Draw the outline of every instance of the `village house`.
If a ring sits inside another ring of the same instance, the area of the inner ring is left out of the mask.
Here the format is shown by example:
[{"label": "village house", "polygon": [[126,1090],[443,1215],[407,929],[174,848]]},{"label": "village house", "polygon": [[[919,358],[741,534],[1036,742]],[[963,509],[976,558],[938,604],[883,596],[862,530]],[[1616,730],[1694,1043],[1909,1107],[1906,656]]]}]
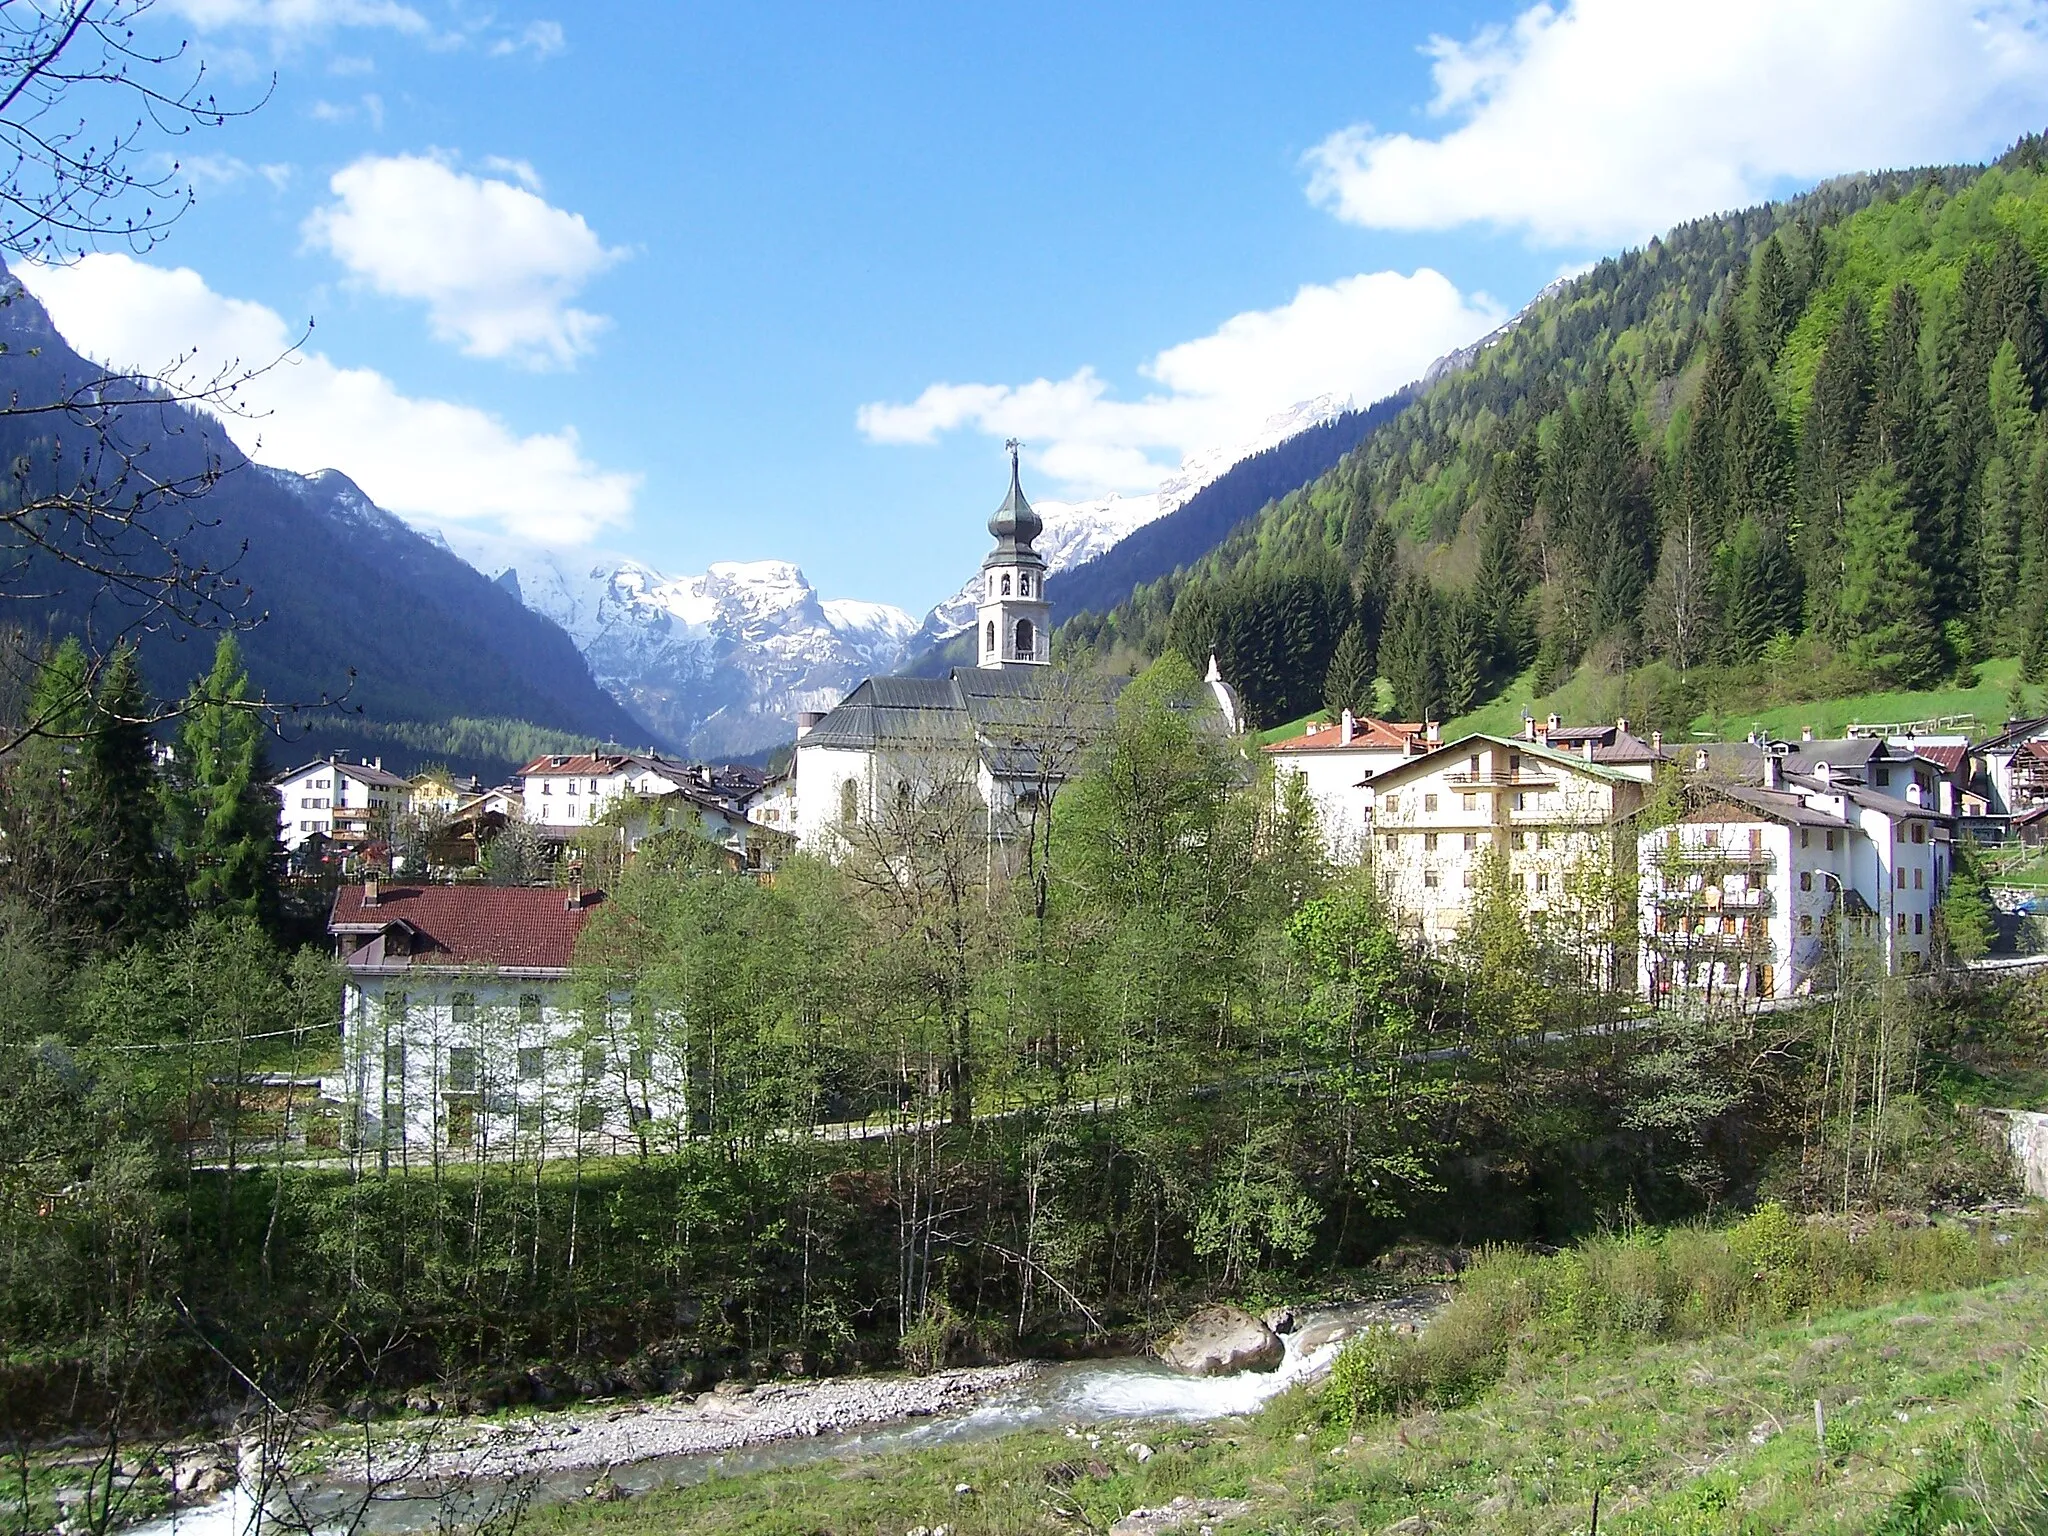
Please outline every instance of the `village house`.
[{"label": "village house", "polygon": [[444,768],[431,768],[415,774],[408,780],[406,809],[414,816],[431,821],[451,816],[465,803],[482,793],[482,786],[474,776],[461,777]]},{"label": "village house", "polygon": [[1533,733],[1518,737],[1474,734],[1387,767],[1373,781],[1371,840],[1374,867],[1391,912],[1402,929],[1428,947],[1443,947],[1458,938],[1489,869],[1497,869],[1515,898],[1539,927],[1558,915],[1610,927],[1612,914],[1586,908],[1610,901],[1611,880],[1624,862],[1634,860],[1634,839],[1626,827],[1647,797],[1648,777],[1639,765],[1600,763],[1590,742],[1571,752],[1535,739]]},{"label": "village house", "polygon": [[593,752],[542,755],[526,765],[518,775],[522,785],[521,813],[543,836],[562,841],[602,817],[608,805],[626,796],[648,797],[670,794],[693,781],[697,773],[695,766],[652,753]]},{"label": "village house", "polygon": [[[1385,770],[1440,745],[1440,727],[1433,722],[1426,725],[1393,723],[1343,710],[1335,722],[1311,721],[1301,735],[1270,743],[1263,748],[1278,775],[1295,775],[1315,806],[1327,850],[1333,859],[1355,863],[1362,857],[1371,832],[1374,778]],[[1284,780],[1275,787],[1284,794]]]},{"label": "village house", "polygon": [[383,770],[381,758],[348,762],[337,756],[311,761],[272,780],[279,800],[279,839],[287,853],[294,853],[315,836],[348,847],[357,847],[379,834],[390,815],[406,810],[412,787],[405,778]]},{"label": "village house", "polygon": [[[834,858],[845,855],[862,829],[873,829],[896,807],[956,789],[976,807],[992,843],[1011,839],[1078,767],[1087,747],[1105,728],[1125,679],[1070,674],[1049,666],[1050,610],[1044,594],[1045,565],[1033,546],[1043,524],[1021,490],[1016,446],[1012,443],[1010,492],[987,524],[996,545],[983,562],[976,630],[979,665],[954,668],[943,678],[868,677],[823,717],[800,722],[794,761],[794,829],[800,848]],[[1235,734],[1242,726],[1239,704],[1211,658],[1207,687],[1223,728]]]},{"label": "village house", "polygon": [[415,1147],[477,1157],[538,1151],[600,1153],[635,1147],[654,1122],[680,1123],[684,1073],[665,1058],[624,999],[588,1011],[569,989],[576,944],[603,893],[564,888],[392,884],[372,879],[338,892],[328,924],[343,974],[341,1073],[324,1091],[344,1105],[352,1144],[400,1157]]},{"label": "village house", "polygon": [[[1884,749],[1862,757],[1849,742],[1807,742],[1724,755],[1724,763],[1759,766],[1758,777],[1701,781],[1694,793],[1704,802],[1674,825],[1645,832],[1639,846],[1640,981],[1652,998],[1786,998],[1814,991],[1838,953],[1831,945],[1863,943],[1888,972],[1919,970],[1932,962],[1936,911],[1952,870],[1954,818],[1941,808],[1933,765],[1881,742],[1864,744]],[[1810,764],[1810,774],[1787,771],[1788,760]]]}]

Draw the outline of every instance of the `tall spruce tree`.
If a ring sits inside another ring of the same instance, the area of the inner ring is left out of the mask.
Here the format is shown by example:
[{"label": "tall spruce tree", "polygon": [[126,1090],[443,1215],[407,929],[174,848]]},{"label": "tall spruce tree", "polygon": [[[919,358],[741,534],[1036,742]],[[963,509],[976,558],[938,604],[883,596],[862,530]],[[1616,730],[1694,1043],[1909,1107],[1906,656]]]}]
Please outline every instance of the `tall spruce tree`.
[{"label": "tall spruce tree", "polygon": [[271,920],[275,916],[279,820],[275,795],[267,781],[263,720],[250,701],[248,680],[232,633],[220,637],[210,674],[196,684],[186,702],[172,779],[164,798],[173,851],[194,911]]},{"label": "tall spruce tree", "polygon": [[1918,554],[1919,537],[1911,507],[1898,476],[1887,465],[1869,476],[1850,502],[1844,529],[1844,577],[1840,591],[1841,622],[1852,654],[1879,682],[1908,688],[1930,684],[1940,677],[1947,663],[1941,633],[1933,614],[1933,578]]},{"label": "tall spruce tree", "polygon": [[1776,634],[1797,629],[1799,609],[1795,568],[1782,534],[1752,514],[1741,519],[1722,553],[1719,585],[1723,636],[1730,661],[1753,660]]},{"label": "tall spruce tree", "polygon": [[1754,324],[1759,355],[1766,367],[1774,362],[1805,306],[1806,288],[1803,275],[1787,253],[1782,239],[1775,235],[1763,245],[1757,264],[1753,293]]},{"label": "tall spruce tree", "polygon": [[1345,631],[1332,657],[1324,682],[1324,703],[1334,720],[1347,709],[1357,716],[1372,713],[1374,671],[1372,654],[1368,646],[1362,625],[1354,621]]},{"label": "tall spruce tree", "polygon": [[1379,670],[1390,686],[1395,714],[1404,721],[1423,721],[1443,718],[1443,674],[1438,624],[1438,604],[1426,578],[1409,577],[1396,589],[1379,649]]},{"label": "tall spruce tree", "polygon": [[1802,426],[1799,469],[1799,496],[1802,513],[1799,552],[1804,578],[1808,615],[1823,630],[1834,614],[1841,573],[1840,533],[1847,503],[1861,477],[1865,428],[1873,386],[1867,309],[1860,295],[1851,292],[1831,329],[1817,368]]},{"label": "tall spruce tree", "polygon": [[96,901],[94,915],[100,929],[116,941],[141,938],[175,927],[183,902],[164,844],[161,800],[151,752],[148,702],[132,647],[121,646],[111,655],[102,673],[85,748],[81,783],[110,877]]}]

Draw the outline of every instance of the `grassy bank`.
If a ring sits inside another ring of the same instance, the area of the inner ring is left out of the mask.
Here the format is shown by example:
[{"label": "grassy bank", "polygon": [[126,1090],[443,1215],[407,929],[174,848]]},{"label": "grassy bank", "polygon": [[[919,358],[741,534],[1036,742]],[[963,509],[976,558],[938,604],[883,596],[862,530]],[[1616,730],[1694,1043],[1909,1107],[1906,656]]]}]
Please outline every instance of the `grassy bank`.
[{"label": "grassy bank", "polygon": [[[2048,1519],[2048,1352],[2048,1277],[2038,1272],[1841,1311],[1819,1298],[1889,1291],[1913,1277],[2031,1269],[2043,1257],[2038,1226],[2009,1235],[1927,1232],[1874,1243],[1892,1257],[1869,1264],[1826,1235],[1807,1261],[1737,1277],[1722,1262],[1742,1245],[1689,1234],[1690,1258],[1618,1241],[1560,1257],[1482,1267],[1462,1299],[1467,1319],[1483,1311],[1505,1327],[1500,1377],[1459,1407],[1412,1406],[1393,1414],[1334,1412],[1333,1388],[1292,1393],[1258,1416],[1196,1427],[1162,1424],[1104,1427],[1098,1441],[1038,1431],[980,1444],[724,1479],[615,1504],[553,1507],[532,1516],[536,1531],[612,1536],[674,1531],[747,1533],[898,1532],[944,1524],[954,1533],[1105,1529],[1133,1509],[1188,1498],[1248,1502],[1218,1530],[1585,1531],[1595,1491],[1601,1492],[1601,1529],[1617,1532],[2035,1530],[2020,1518]],[[1659,1324],[1627,1300],[1663,1292],[1686,1269],[1730,1281],[1705,1312],[1689,1300]],[[1524,1294],[1520,1319],[1503,1318],[1504,1297]],[[1815,1436],[1814,1400],[1821,1401],[1826,1438]],[[1156,1453],[1141,1462],[1128,1448],[1139,1442]]]}]

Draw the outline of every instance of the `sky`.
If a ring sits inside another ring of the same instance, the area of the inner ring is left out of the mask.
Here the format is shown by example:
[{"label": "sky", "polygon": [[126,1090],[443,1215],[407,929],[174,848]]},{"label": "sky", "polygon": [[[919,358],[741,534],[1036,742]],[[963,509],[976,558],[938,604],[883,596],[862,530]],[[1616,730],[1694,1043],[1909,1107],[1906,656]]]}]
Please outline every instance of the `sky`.
[{"label": "sky", "polygon": [[142,35],[205,62],[207,89],[247,114],[166,145],[197,200],[157,244],[19,271],[73,344],[103,361],[191,375],[284,359],[248,382],[232,433],[259,460],[303,471],[335,467],[415,525],[632,557],[677,574],[720,560],[795,560],[824,595],[924,609],[954,590],[985,552],[984,520],[1007,486],[1002,440],[1023,438],[1027,490],[1046,500],[1149,491],[1189,453],[1249,438],[1268,415],[1327,392],[1369,403],[1500,323],[1551,280],[1685,219],[1766,199],[1848,170],[1985,159],[2048,120],[2048,0],[1561,0],[1554,4],[1038,4],[1027,7],[388,0],[156,0]]}]

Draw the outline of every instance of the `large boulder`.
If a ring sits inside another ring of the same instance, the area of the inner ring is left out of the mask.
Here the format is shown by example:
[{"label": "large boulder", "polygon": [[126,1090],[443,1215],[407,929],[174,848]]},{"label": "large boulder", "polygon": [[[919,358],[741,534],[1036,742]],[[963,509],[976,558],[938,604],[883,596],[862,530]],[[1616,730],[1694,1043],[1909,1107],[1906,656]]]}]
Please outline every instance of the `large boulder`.
[{"label": "large boulder", "polygon": [[1164,1362],[1178,1370],[1201,1376],[1229,1374],[1247,1370],[1272,1370],[1280,1364],[1285,1348],[1275,1332],[1258,1318],[1232,1305],[1209,1305],[1197,1311],[1158,1344],[1157,1354]]}]

